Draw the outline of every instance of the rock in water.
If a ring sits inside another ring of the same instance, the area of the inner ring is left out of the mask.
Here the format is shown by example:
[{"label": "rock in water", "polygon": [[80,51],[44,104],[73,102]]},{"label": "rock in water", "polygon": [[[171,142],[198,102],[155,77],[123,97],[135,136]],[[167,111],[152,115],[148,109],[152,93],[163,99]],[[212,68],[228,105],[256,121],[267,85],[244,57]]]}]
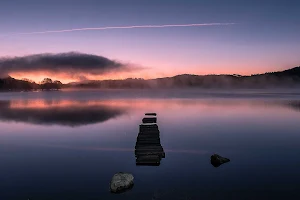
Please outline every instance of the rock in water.
[{"label": "rock in water", "polygon": [[110,184],[110,191],[114,193],[118,193],[123,192],[132,187],[134,183],[133,182],[134,178],[132,174],[122,172],[118,172],[120,173],[117,173],[113,176],[111,181]]},{"label": "rock in water", "polygon": [[214,167],[218,167],[222,164],[226,163],[230,161],[230,159],[226,158],[223,157],[217,154],[215,154],[211,156],[211,163]]}]

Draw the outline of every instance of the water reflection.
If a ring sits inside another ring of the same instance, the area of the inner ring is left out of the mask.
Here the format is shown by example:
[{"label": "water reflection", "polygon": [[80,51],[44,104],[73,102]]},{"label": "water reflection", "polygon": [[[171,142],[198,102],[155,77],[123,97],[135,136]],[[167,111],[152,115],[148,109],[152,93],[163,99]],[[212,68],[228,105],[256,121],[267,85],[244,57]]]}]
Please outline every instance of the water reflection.
[{"label": "water reflection", "polygon": [[296,111],[300,111],[300,101],[288,101],[283,104],[284,105],[289,108]]},{"label": "water reflection", "polygon": [[20,122],[32,124],[47,125],[58,125],[69,126],[73,127],[104,122],[112,118],[114,118],[125,113],[127,111],[123,108],[107,104],[101,102],[79,101],[43,100],[36,100],[32,101],[0,101],[0,121],[7,121]]},{"label": "water reflection", "polygon": [[[300,180],[299,167],[299,130],[299,100],[233,99],[170,99],[144,99],[74,100],[64,100],[60,96],[52,99],[0,101],[0,122],[1,132],[0,151],[1,163],[0,167],[1,189],[0,199],[79,199],[151,199],[154,190],[160,189],[168,191],[173,190],[191,195],[195,199],[223,199],[235,193],[236,197],[227,199],[244,199],[249,195],[257,195],[255,199],[274,199],[280,194],[284,195],[284,199],[294,191],[299,191]],[[136,167],[135,145],[145,141],[142,137],[137,138],[142,115],[150,111],[157,112],[160,136],[146,141],[161,145],[168,156],[158,167]],[[108,185],[112,175],[119,171],[127,171],[135,175],[135,188],[122,196],[112,196],[108,191]],[[215,153],[226,156],[234,161],[217,169],[211,166],[209,156]],[[164,199],[179,199],[180,194],[173,192]],[[15,125],[1,121],[29,123]],[[50,125],[55,124],[60,126],[37,126],[32,124]],[[98,123],[87,127],[80,125]],[[266,198],[259,191],[266,192]],[[76,130],[69,126],[77,126]],[[216,190],[223,192],[216,194]]]},{"label": "water reflection", "polygon": [[156,99],[150,100],[140,99],[139,101],[127,100],[112,100],[92,101],[88,100],[82,101],[51,99],[43,99],[41,100],[20,100],[0,101],[0,121],[16,122],[20,122],[32,124],[47,125],[79,126],[104,122],[110,119],[115,118],[128,112],[126,111],[134,112],[138,110],[142,112],[147,110],[147,107],[150,103],[154,109],[159,112],[163,109],[169,110],[169,112],[184,108],[189,110],[191,118],[193,114],[199,114],[198,112],[194,113],[194,111],[198,111],[205,112],[215,110],[236,108],[250,108],[254,106],[266,107],[276,107],[289,108],[300,112],[300,101],[296,100],[282,100],[278,101],[270,100],[255,100],[251,101],[237,100],[216,99],[212,100],[200,99],[185,100],[181,99],[172,99],[164,100]]}]

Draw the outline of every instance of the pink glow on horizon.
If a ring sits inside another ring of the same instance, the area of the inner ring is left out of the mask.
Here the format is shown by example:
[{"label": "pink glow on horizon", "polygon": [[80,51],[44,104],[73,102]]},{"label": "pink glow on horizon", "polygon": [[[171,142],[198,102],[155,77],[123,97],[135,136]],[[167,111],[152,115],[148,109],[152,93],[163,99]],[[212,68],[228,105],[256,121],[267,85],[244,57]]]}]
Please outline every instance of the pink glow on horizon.
[{"label": "pink glow on horizon", "polygon": [[[118,79],[135,78],[152,79],[166,77],[170,77],[182,74],[208,75],[213,74],[219,75],[222,74],[233,74],[248,75],[269,72],[271,71],[262,67],[261,66],[260,70],[256,70],[249,64],[241,70],[235,70],[238,66],[231,65],[231,67],[224,67],[218,68],[214,66],[208,66],[205,68],[200,67],[196,68],[180,69],[176,68],[170,70],[169,67],[158,69],[152,69],[150,68],[135,72],[119,72],[109,73],[102,75],[93,75],[82,73],[88,80],[105,80],[112,79],[116,80]],[[20,79],[27,78],[34,81],[38,83],[44,79],[44,78],[48,77],[54,80],[59,80],[64,83],[67,83],[77,81],[82,81],[78,78],[70,76],[67,72],[63,74],[56,74],[48,72],[41,72],[29,73],[23,72],[25,73],[12,73],[9,75],[15,78]],[[285,67],[278,67],[278,70],[272,70],[277,71],[288,69],[296,66]]]},{"label": "pink glow on horizon", "polygon": [[[149,79],[174,76],[180,74],[194,74],[198,75],[217,74],[233,74],[248,75],[289,69],[300,65],[300,59],[291,55],[286,52],[285,53],[277,52],[274,46],[274,52],[264,52],[264,48],[254,51],[249,47],[226,46],[219,48],[215,41],[204,41],[198,42],[199,44],[185,43],[175,48],[178,45],[166,43],[163,49],[158,47],[162,46],[158,43],[152,43],[146,48],[133,41],[125,41],[125,45],[120,45],[118,40],[113,46],[109,42],[101,41],[106,47],[103,49],[96,46],[101,44],[90,41],[79,42],[75,44],[71,43],[66,48],[63,42],[53,45],[49,43],[37,43],[37,41],[24,41],[18,38],[11,41],[14,45],[9,45],[9,40],[4,42],[0,48],[0,57],[5,56],[13,57],[14,56],[21,56],[46,52],[56,53],[63,52],[67,52],[76,49],[80,52],[91,54],[99,55],[126,63],[138,64],[147,68],[140,71],[111,73],[103,75],[93,76],[87,74],[87,78],[94,80],[115,79],[138,78]],[[48,72],[22,73],[20,72],[9,74],[16,79],[28,78],[38,83],[46,77],[66,83],[80,80],[77,78],[71,77],[67,72],[63,74],[52,74]],[[29,48],[31,42],[34,42],[35,49]],[[130,43],[134,44],[133,48],[127,48]],[[190,48],[186,49],[187,45]]]},{"label": "pink glow on horizon", "polygon": [[[124,41],[117,38],[107,36],[105,39],[93,40],[89,40],[89,38],[81,38],[75,43],[67,38],[50,39],[46,41],[45,39],[36,37],[24,40],[21,38],[9,38],[3,41],[1,39],[0,57],[11,56],[21,56],[48,52],[53,53],[67,52],[75,49],[81,52],[98,55],[117,60],[121,62],[137,64],[148,68],[140,71],[111,73],[109,74],[95,76],[87,75],[88,79],[96,80],[111,79],[141,78],[148,79],[174,76],[180,74],[194,74],[198,75],[217,74],[233,74],[248,75],[289,69],[300,65],[300,59],[287,51],[281,52],[276,45],[272,46],[272,52],[265,48],[257,48],[254,46],[241,46],[230,44],[225,42],[221,44],[209,38],[201,38],[196,42],[190,40],[182,42],[158,40],[158,41],[139,39],[125,38]],[[46,77],[59,80],[65,83],[79,81],[78,78],[69,76],[67,72],[63,74],[53,74],[45,72],[25,73],[17,72],[9,74],[16,79],[28,78],[38,83]],[[293,52],[299,51],[295,48]],[[100,48],[101,45],[106,48]]]}]

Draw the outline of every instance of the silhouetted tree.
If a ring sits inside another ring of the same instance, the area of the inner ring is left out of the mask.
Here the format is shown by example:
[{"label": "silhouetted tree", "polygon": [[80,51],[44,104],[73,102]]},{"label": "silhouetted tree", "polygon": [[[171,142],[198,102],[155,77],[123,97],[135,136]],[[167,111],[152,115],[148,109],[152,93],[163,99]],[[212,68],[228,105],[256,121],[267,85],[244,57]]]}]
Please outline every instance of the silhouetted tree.
[{"label": "silhouetted tree", "polygon": [[52,79],[48,78],[44,78],[41,83],[41,89],[44,90],[57,90],[61,89],[63,84],[59,81],[58,80],[52,81]]},{"label": "silhouetted tree", "polygon": [[52,83],[52,79],[48,78],[44,78],[41,83],[42,84]]},{"label": "silhouetted tree", "polygon": [[25,81],[31,83],[36,83],[34,81],[27,78],[23,78],[22,81]]},{"label": "silhouetted tree", "polygon": [[53,88],[58,90],[62,88],[63,84],[60,82],[62,81],[57,80],[53,81],[52,85],[53,83]]}]

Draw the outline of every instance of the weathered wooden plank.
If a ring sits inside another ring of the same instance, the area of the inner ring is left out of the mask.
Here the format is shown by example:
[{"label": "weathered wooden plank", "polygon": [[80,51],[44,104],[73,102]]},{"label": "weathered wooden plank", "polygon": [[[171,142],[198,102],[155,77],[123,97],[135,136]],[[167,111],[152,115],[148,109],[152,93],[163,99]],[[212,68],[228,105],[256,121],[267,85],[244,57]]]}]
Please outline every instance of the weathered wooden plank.
[{"label": "weathered wooden plank", "polygon": [[145,139],[149,138],[150,139],[155,139],[153,138],[159,139],[160,138],[159,134],[139,134],[137,138],[138,140],[138,138],[141,139]]},{"label": "weathered wooden plank", "polygon": [[140,156],[136,159],[139,160],[160,160],[160,157],[157,155],[143,155],[145,156]]},{"label": "weathered wooden plank", "polygon": [[148,127],[153,126],[157,127],[159,126],[155,123],[156,124],[140,124],[140,126]]},{"label": "weathered wooden plank", "polygon": [[139,128],[140,132],[143,131],[159,131],[158,127],[151,125],[152,126],[148,126],[142,125],[144,126],[140,126],[140,130]]},{"label": "weathered wooden plank", "polygon": [[151,149],[156,148],[154,149],[159,149],[163,150],[163,149],[160,143],[151,143],[153,144],[149,143],[150,144],[144,143],[138,143],[137,142],[136,147],[138,147],[138,149]]},{"label": "weathered wooden plank", "polygon": [[161,158],[164,154],[164,152],[160,150],[142,151],[144,150],[135,150],[135,153],[136,157],[143,155],[159,155]]},{"label": "weathered wooden plank", "polygon": [[140,127],[139,132],[140,133],[147,133],[145,132],[154,133],[159,133],[160,132],[158,128],[154,127]]},{"label": "weathered wooden plank", "polygon": [[138,134],[139,133],[148,133],[146,132],[153,133],[160,133],[160,130],[156,127],[140,127]]},{"label": "weathered wooden plank", "polygon": [[143,140],[144,138],[144,140],[151,139],[149,140],[154,139],[160,139],[159,135],[148,134],[146,135],[141,134],[139,135],[138,135],[137,139],[139,139]]},{"label": "weathered wooden plank", "polygon": [[149,133],[151,134],[147,133],[142,133],[137,135],[139,136],[136,138],[160,138],[160,135],[155,133]]},{"label": "weathered wooden plank", "polygon": [[156,143],[156,142],[160,144],[160,139],[158,138],[151,138],[153,139],[149,138],[142,139],[144,138],[140,139],[137,139],[136,143],[140,143],[143,144],[149,142]]},{"label": "weathered wooden plank", "polygon": [[158,127],[153,124],[146,125],[148,124],[142,124],[144,125],[140,125],[140,130],[151,130],[155,131],[159,130]]},{"label": "weathered wooden plank", "polygon": [[136,143],[136,146],[135,147],[137,148],[149,146],[155,146],[159,147],[160,146],[161,148],[161,144],[158,142],[150,141],[146,141],[148,142]]},{"label": "weathered wooden plank", "polygon": [[159,149],[163,151],[163,149],[161,145],[140,145],[140,147],[139,145],[137,149],[136,147],[136,151],[138,149]]},{"label": "weathered wooden plank", "polygon": [[139,164],[159,164],[161,159],[159,156],[155,155],[143,155],[145,156],[140,156],[136,158],[136,163]]},{"label": "weathered wooden plank", "polygon": [[140,151],[135,153],[135,157],[143,156],[148,155],[157,155],[163,158],[164,156],[165,158],[165,153],[163,152],[146,152]]},{"label": "weathered wooden plank", "polygon": [[160,136],[157,134],[144,134],[146,135],[142,134],[139,134],[137,137],[137,139],[144,140],[151,139],[149,140],[154,139],[160,139]]},{"label": "weathered wooden plank", "polygon": [[159,150],[144,151],[142,150],[136,150],[135,152],[135,156],[137,157],[143,155],[159,155],[161,158],[164,154],[164,152]]},{"label": "weathered wooden plank", "polygon": [[156,143],[160,145],[160,140],[158,139],[150,139],[146,140],[137,140],[136,144],[152,144],[150,143],[156,144]]},{"label": "weathered wooden plank", "polygon": [[143,152],[141,151],[146,152],[165,152],[163,151],[165,150],[161,149],[156,148],[158,149],[153,148],[145,149],[146,148],[141,148],[141,146],[136,146],[135,149],[136,152]]},{"label": "weathered wooden plank", "polygon": [[139,134],[142,133],[140,134],[149,133],[149,134],[152,133],[154,134],[155,133],[159,134],[160,133],[159,129],[155,128],[150,128],[146,127],[148,128],[141,128],[141,131],[140,129]]},{"label": "weathered wooden plank", "polygon": [[146,140],[142,141],[137,141],[136,144],[142,146],[148,146],[152,144],[155,146],[161,146],[161,144],[159,140]]},{"label": "weathered wooden plank", "polygon": [[142,119],[142,122],[145,123],[157,123],[157,118],[153,117],[149,118],[150,117],[146,117]]},{"label": "weathered wooden plank", "polygon": [[139,134],[159,134],[160,133],[159,129],[153,128],[141,128],[143,129],[139,131]]},{"label": "weathered wooden plank", "polygon": [[138,134],[138,137],[144,137],[142,138],[149,137],[149,138],[154,137],[159,138],[159,134],[157,133],[150,133],[144,132],[146,133],[142,133]]},{"label": "weathered wooden plank", "polygon": [[137,137],[137,141],[136,139],[137,142],[142,141],[159,141],[160,143],[160,138],[158,137]]},{"label": "weathered wooden plank", "polygon": [[141,132],[137,135],[140,136],[144,136],[142,137],[149,136],[154,136],[159,137],[160,136],[159,132]]},{"label": "weathered wooden plank", "polygon": [[139,134],[160,134],[160,131],[158,129],[154,128],[140,128],[139,130]]},{"label": "weathered wooden plank", "polygon": [[144,145],[140,145],[136,146],[136,148],[134,149],[139,150],[147,150],[158,149],[162,151],[163,151],[163,149],[161,145],[156,145],[146,144]]},{"label": "weathered wooden plank", "polygon": [[138,136],[154,136],[159,137],[160,135],[159,131],[142,131],[144,132],[139,132]]},{"label": "weathered wooden plank", "polygon": [[147,129],[145,128],[152,129],[150,128],[154,129],[158,129],[158,125],[156,124],[140,124],[139,127],[142,128]]},{"label": "weathered wooden plank", "polygon": [[160,139],[137,139],[136,143],[144,144],[145,143],[150,142],[155,143],[159,143],[160,145]]},{"label": "weathered wooden plank", "polygon": [[139,166],[159,166],[160,164],[160,160],[159,162],[155,161],[150,161],[152,162],[146,161],[136,161],[136,165]]},{"label": "weathered wooden plank", "polygon": [[160,146],[162,145],[158,142],[154,141],[145,141],[141,142],[136,142],[136,146],[142,146],[140,147],[149,146]]},{"label": "weathered wooden plank", "polygon": [[160,131],[157,129],[150,129],[152,128],[148,129],[144,129],[142,128],[143,129],[139,131],[139,134],[160,134]]},{"label": "weathered wooden plank", "polygon": [[139,142],[143,143],[148,142],[156,142],[160,143],[160,138],[137,138],[136,142],[139,143]]},{"label": "weathered wooden plank", "polygon": [[143,149],[137,148],[139,149],[135,149],[135,154],[144,153],[149,153],[149,155],[156,154],[154,153],[159,154],[164,153],[164,150],[160,149]]},{"label": "weathered wooden plank", "polygon": [[145,113],[145,115],[150,116],[156,116],[158,114],[154,113]]},{"label": "weathered wooden plank", "polygon": [[137,138],[146,139],[147,138],[151,139],[155,138],[159,139],[160,137],[160,135],[158,134],[150,134],[147,133],[143,134],[139,134]]}]

